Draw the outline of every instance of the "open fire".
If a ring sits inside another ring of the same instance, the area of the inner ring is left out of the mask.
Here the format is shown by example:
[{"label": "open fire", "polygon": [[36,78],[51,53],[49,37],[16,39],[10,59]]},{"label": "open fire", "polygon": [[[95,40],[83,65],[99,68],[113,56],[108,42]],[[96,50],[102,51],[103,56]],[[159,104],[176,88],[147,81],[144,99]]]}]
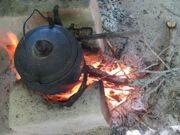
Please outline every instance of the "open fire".
[{"label": "open fire", "polygon": [[12,32],[8,32],[1,36],[0,38],[1,42],[0,47],[2,43],[2,47],[6,49],[4,50],[8,50],[6,51],[8,52],[11,64],[9,67],[10,70],[14,72],[16,76],[16,80],[20,80],[21,78],[17,71],[16,70],[14,66],[14,57],[15,51],[19,41],[18,40],[17,36]]},{"label": "open fire", "polygon": [[[132,76],[132,72],[135,70],[130,67],[125,65],[124,65],[117,60],[110,60],[108,59],[99,52],[93,53],[95,52],[90,52],[86,50],[84,50],[84,57],[88,68],[88,66],[92,66],[95,70],[103,72],[107,76],[99,75],[88,72],[88,78],[86,84],[88,86],[89,86],[93,83],[99,80],[102,80],[104,85],[104,90],[106,98],[107,103],[113,108],[125,102],[128,96],[133,90],[137,89],[137,88],[129,86],[128,87],[128,82],[135,78]],[[55,94],[43,94],[43,97],[48,100],[58,102],[66,102],[71,97],[75,94],[78,93],[80,87],[83,80],[83,75],[82,73],[78,81],[72,85],[71,89],[69,89],[64,92],[59,93]],[[5,46],[8,52],[12,62],[10,68],[16,75],[16,80],[20,80],[21,78],[14,67],[14,63],[13,59],[15,50],[17,46],[18,42],[16,35],[9,31],[6,35],[7,41],[8,41]],[[119,83],[115,83],[112,79],[113,78],[118,78],[118,81],[121,80],[123,81]]]},{"label": "open fire", "polygon": [[[124,65],[117,60],[109,60],[108,58],[104,58],[107,57],[99,54],[101,53],[94,54],[84,53],[86,62],[87,60],[88,66],[92,66],[98,71],[102,71],[108,75],[106,76],[101,76],[99,77],[90,73],[89,79],[92,80],[91,78],[97,78],[94,81],[101,80],[103,80],[104,89],[105,97],[106,95],[106,100],[111,109],[125,102],[128,96],[131,92],[133,90],[137,89],[137,88],[129,86],[128,87],[128,82],[130,82],[133,78],[131,72],[135,71],[132,68],[125,65]],[[111,80],[113,78],[118,78],[118,80],[119,81],[115,82],[117,80]],[[93,82],[91,81],[90,85]],[[95,58],[96,55],[96,60]],[[109,78],[110,76],[110,79]]]}]

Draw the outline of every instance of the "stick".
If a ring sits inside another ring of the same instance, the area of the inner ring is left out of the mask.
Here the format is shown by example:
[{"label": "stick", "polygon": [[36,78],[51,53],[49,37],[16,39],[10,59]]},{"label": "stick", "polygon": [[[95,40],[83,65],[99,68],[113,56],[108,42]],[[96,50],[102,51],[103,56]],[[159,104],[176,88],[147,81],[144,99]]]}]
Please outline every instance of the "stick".
[{"label": "stick", "polygon": [[113,75],[109,75],[109,74],[105,72],[93,67],[94,66],[87,65],[87,71],[90,75],[91,76],[95,77],[99,77],[103,80],[104,80],[114,83],[119,84],[123,84],[124,85],[128,83],[128,80],[125,78],[121,78]]},{"label": "stick", "polygon": [[107,45],[110,49],[113,55],[115,55],[115,53],[114,49],[112,45],[108,39],[105,39],[105,40],[107,43]]},{"label": "stick", "polygon": [[169,65],[166,64],[155,51],[149,46],[145,40],[142,42],[146,43],[144,45],[158,58],[163,64],[167,69],[170,69]]},{"label": "stick", "polygon": [[166,74],[167,73],[180,71],[180,68],[170,68],[172,69],[158,71],[144,70],[138,71],[141,72],[146,73],[150,73],[153,74],[151,73],[158,74]]},{"label": "stick", "polygon": [[121,33],[117,32],[105,33],[101,33],[97,34],[89,35],[82,36],[77,38],[79,40],[94,40],[98,39],[111,38],[119,37],[123,38],[127,38],[127,36],[131,36],[141,33],[139,31],[135,31],[133,32],[123,32]]},{"label": "stick", "polygon": [[142,71],[147,70],[155,66],[159,65],[159,63],[152,63],[152,64],[143,69]]},{"label": "stick", "polygon": [[157,91],[157,89],[158,91],[160,87],[161,87],[165,80],[163,79],[162,79],[157,86],[153,89],[147,92],[146,95],[149,95]]},{"label": "stick", "polygon": [[160,52],[159,55],[160,56],[166,52],[170,47],[169,46],[167,47]]}]

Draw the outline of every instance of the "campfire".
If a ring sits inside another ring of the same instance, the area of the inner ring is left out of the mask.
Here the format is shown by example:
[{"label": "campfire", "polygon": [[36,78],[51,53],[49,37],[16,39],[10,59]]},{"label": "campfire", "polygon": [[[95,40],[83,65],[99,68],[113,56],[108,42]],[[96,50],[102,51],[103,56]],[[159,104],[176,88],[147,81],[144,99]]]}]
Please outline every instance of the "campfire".
[{"label": "campfire", "polygon": [[[27,86],[28,90],[31,90],[43,97],[46,101],[69,107],[73,105],[87,88],[91,86],[96,82],[101,83],[101,89],[106,105],[108,111],[104,116],[107,122],[111,125],[113,124],[113,113],[107,113],[110,112],[114,112],[115,109],[131,100],[132,93],[138,93],[141,88],[130,83],[146,74],[142,73],[137,73],[137,67],[127,64],[127,60],[123,61],[118,59],[113,55],[111,48],[106,48],[107,50],[103,52],[100,48],[89,48],[85,45],[79,44],[85,40],[94,40],[109,37],[123,37],[130,34],[126,33],[107,33],[93,34],[92,28],[88,27],[76,28],[73,24],[68,28],[64,28],[61,22],[55,22],[61,18],[54,17],[54,24],[44,25],[36,28],[26,33],[25,28],[26,23],[24,26],[23,33],[24,35],[20,41],[13,32],[9,32],[6,34],[7,40],[11,42],[5,46],[9,54],[11,61],[10,70],[15,73],[17,82],[21,80]],[[132,59],[130,55],[128,59]]]},{"label": "campfire", "polygon": [[[136,78],[133,72],[135,69],[132,68],[127,66],[115,59],[109,56],[104,55],[99,51],[96,50],[95,52],[89,51],[85,48],[83,53],[87,66],[87,71],[88,75],[86,85],[89,86],[96,82],[100,80],[102,80],[104,85],[104,90],[107,102],[110,107],[113,108],[125,102],[128,96],[133,90],[137,89],[137,87],[132,87],[128,85],[132,80]],[[55,102],[65,102],[69,100],[73,95],[77,94],[80,88],[83,81],[83,78],[84,74],[81,74],[81,75],[78,81],[72,85],[72,87],[64,92],[55,94],[48,95],[40,93],[45,99]],[[5,35],[7,35],[7,40],[11,42],[6,46],[6,47],[12,62],[10,68],[16,75],[16,79],[17,81],[21,79],[20,75],[19,75],[14,66],[14,54],[18,43],[18,39],[14,33],[10,32],[9,32]]]},{"label": "campfire", "polygon": [[[86,1],[87,5],[80,3],[80,7],[74,8],[74,1],[62,2],[66,4],[59,13],[58,6],[54,7],[53,11],[41,12],[35,8],[30,16],[2,18],[3,26],[8,20],[9,24],[5,28],[7,32],[2,32],[0,38],[0,63],[2,67],[0,70],[1,77],[2,101],[0,107],[5,109],[0,116],[4,116],[0,120],[0,124],[9,127],[15,131],[21,129],[28,133],[43,133],[47,131],[51,134],[55,134],[62,130],[63,134],[69,134],[71,129],[74,132],[80,132],[81,128],[85,130],[102,126],[109,129],[112,134],[133,134],[155,134],[178,124],[179,120],[178,98],[179,100],[178,86],[179,60],[178,34],[179,30],[178,24],[179,20],[170,20],[163,22],[168,17],[166,13],[163,9],[171,14],[170,10],[161,3],[155,4],[151,1],[152,11],[144,0],[144,10],[139,8],[139,2],[132,2],[122,1],[117,3],[114,1],[99,1],[99,8],[95,0]],[[22,24],[22,20],[25,20],[23,26],[23,33],[19,30]],[[18,20],[16,25],[12,25],[14,18]],[[157,8],[158,4],[162,4],[162,8]],[[8,113],[8,120],[4,123],[4,118],[6,119]],[[87,121],[81,123],[82,119]],[[70,4],[70,8],[65,7]],[[32,8],[28,8],[27,13]],[[132,10],[136,12],[131,14]],[[43,10],[47,10],[41,6]],[[33,13],[37,13],[36,17]]]},{"label": "campfire", "polygon": [[[83,53],[82,60],[78,61],[81,62],[81,67],[70,67],[73,68],[77,68],[81,74],[77,73],[73,74],[80,77],[76,78],[67,85],[65,84],[55,87],[56,90],[53,92],[51,92],[52,88],[48,91],[50,92],[46,92],[49,86],[47,88],[43,83],[42,87],[38,86],[30,82],[26,83],[31,76],[31,75],[37,72],[34,67],[28,64],[32,69],[28,79],[24,73],[26,69],[23,68],[27,66],[23,63],[18,63],[23,60],[22,57],[25,57],[22,51],[22,46],[30,43],[24,43],[23,39],[19,42],[18,39],[14,33],[9,32],[5,34],[9,43],[5,47],[9,55],[11,61],[10,70],[16,74],[16,80],[20,80],[22,74],[22,80],[33,90],[44,97],[47,100],[59,103],[67,106],[71,106],[80,96],[85,89],[89,86],[96,82],[101,80],[103,83],[103,88],[105,95],[107,104],[112,109],[126,101],[130,93],[136,89],[138,89],[129,85],[129,83],[137,77],[134,74],[135,69],[129,66],[107,54],[102,53],[100,49],[89,50],[86,48],[83,49]],[[31,59],[31,57],[38,57],[40,58],[39,62],[41,62],[41,59],[47,55],[47,57],[51,55],[51,50],[55,46],[53,46],[44,40],[38,40],[32,49],[36,49],[34,53],[37,56],[32,56],[26,59]],[[77,31],[85,30],[90,32],[92,34],[91,28],[87,28],[77,29],[72,26],[68,29],[75,31],[75,37],[78,39],[81,39],[91,38],[91,36],[82,34],[80,38],[79,35],[76,35]],[[57,16],[55,24],[62,25],[60,20]],[[33,31],[36,35],[38,38],[38,29]],[[14,66],[14,55],[15,57],[15,62],[18,72]],[[74,39],[72,41],[79,47],[82,45],[78,45]],[[79,51],[78,53],[78,57],[82,57]],[[16,57],[15,52],[17,45],[18,47],[16,53]],[[37,63],[34,59],[32,63]],[[69,35],[69,39],[73,38]],[[96,36],[92,36],[92,38],[96,38]],[[21,67],[21,64],[24,65],[24,67]],[[65,39],[62,38],[60,42]],[[58,63],[56,61],[52,64]],[[54,12],[58,12],[55,9]],[[115,36],[119,36],[116,33]],[[58,57],[63,57],[64,53],[63,55]],[[49,72],[48,68],[46,72]],[[51,27],[56,27],[55,25]],[[102,35],[97,35],[98,37]],[[40,84],[44,82],[40,82]]]},{"label": "campfire", "polygon": [[[37,91],[38,87],[30,87],[30,89],[34,90],[41,95],[47,100],[59,103],[65,105],[69,106],[73,104],[80,96],[84,90],[95,82],[102,80],[104,88],[103,87],[107,103],[110,107],[111,108],[113,108],[125,102],[128,96],[133,90],[137,89],[137,87],[130,86],[130,82],[135,79],[136,79],[136,75],[134,74],[135,68],[126,65],[118,60],[107,54],[102,53],[99,49],[89,50],[85,47],[83,50],[83,56],[85,63],[84,69],[81,73],[80,77],[74,81],[67,87],[65,86],[64,90],[60,92],[57,90],[54,93],[50,92],[44,93],[45,89],[44,91]],[[20,80],[22,78],[21,77],[14,66],[14,58],[16,47],[18,46],[22,47],[17,43],[22,44],[22,41],[19,42],[18,39],[14,33],[10,32],[6,33],[6,37],[9,42],[6,46],[6,48],[9,54],[11,61],[10,70],[12,70],[16,75],[16,80]],[[15,60],[18,59],[18,63],[22,59],[18,57],[24,52],[18,52],[18,50],[16,55]],[[23,74],[20,67],[19,63],[16,65],[20,73]],[[36,46],[38,47],[42,47],[39,45],[43,44],[45,48],[46,46],[46,42],[45,44],[44,41],[40,44],[36,44],[40,46]],[[47,55],[42,53],[45,53],[43,52],[38,52],[40,53],[36,56],[42,57],[39,55]],[[48,48],[50,46],[47,46],[46,50],[45,50],[48,56]],[[76,30],[72,25],[70,29]],[[23,80],[24,80],[28,79],[23,75]],[[86,30],[91,30],[90,28],[86,28]],[[42,49],[37,51],[42,51],[43,47]],[[43,88],[45,88],[46,89],[47,88],[43,86]],[[59,86],[55,88],[58,89]],[[77,38],[77,35],[74,36]],[[87,35],[83,35],[81,36],[85,36]],[[67,103],[70,102],[70,104]],[[79,28],[78,31],[80,30]]]},{"label": "campfire", "polygon": [[[87,86],[91,85],[95,82],[101,80],[103,80],[105,96],[109,105],[113,108],[119,105],[124,102],[131,91],[136,89],[138,88],[134,87],[128,86],[128,82],[135,78],[131,77],[133,73],[130,73],[134,70],[133,69],[129,67],[119,63],[117,60],[111,61],[107,60],[107,57],[105,60],[105,56],[101,56],[99,52],[96,53],[98,54],[88,52],[85,49],[84,54],[85,60],[87,64],[88,75],[87,82]],[[78,82],[74,85],[72,89],[68,90],[66,91],[68,92],[52,95],[47,95],[46,98],[53,101],[64,101],[68,100],[71,96],[77,93],[81,85],[83,77],[81,76]]]}]

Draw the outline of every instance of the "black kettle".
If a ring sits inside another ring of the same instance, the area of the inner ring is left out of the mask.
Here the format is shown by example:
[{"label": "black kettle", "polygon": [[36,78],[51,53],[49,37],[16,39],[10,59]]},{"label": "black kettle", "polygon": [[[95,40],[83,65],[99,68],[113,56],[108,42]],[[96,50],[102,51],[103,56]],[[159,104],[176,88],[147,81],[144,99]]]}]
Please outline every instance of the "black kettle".
[{"label": "black kettle", "polygon": [[[78,42],[74,36],[69,30],[62,26],[58,13],[56,8],[54,8],[54,21],[48,17],[47,19],[50,24],[43,25],[33,29],[26,33],[25,32],[25,23],[24,26],[24,35],[20,41],[16,49],[14,59],[16,68],[21,77],[24,82],[30,89],[38,91],[47,94],[54,94],[66,91],[66,90],[71,88],[75,82],[79,80],[80,76],[84,69],[85,64],[84,61],[82,49]],[[42,15],[38,10],[33,10],[38,12]]]}]

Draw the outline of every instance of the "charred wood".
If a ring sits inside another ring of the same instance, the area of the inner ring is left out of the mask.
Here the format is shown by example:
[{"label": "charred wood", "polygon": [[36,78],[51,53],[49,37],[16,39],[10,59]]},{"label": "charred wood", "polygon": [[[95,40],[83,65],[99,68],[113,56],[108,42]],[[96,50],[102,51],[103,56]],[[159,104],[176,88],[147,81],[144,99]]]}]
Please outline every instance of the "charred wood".
[{"label": "charred wood", "polygon": [[88,72],[90,76],[95,77],[100,77],[102,81],[103,80],[108,81],[119,85],[122,84],[124,85],[128,83],[128,80],[125,78],[120,78],[114,75],[109,75],[109,74],[105,72],[100,70],[101,69],[94,68],[93,66],[89,65],[87,65],[87,72]]}]

